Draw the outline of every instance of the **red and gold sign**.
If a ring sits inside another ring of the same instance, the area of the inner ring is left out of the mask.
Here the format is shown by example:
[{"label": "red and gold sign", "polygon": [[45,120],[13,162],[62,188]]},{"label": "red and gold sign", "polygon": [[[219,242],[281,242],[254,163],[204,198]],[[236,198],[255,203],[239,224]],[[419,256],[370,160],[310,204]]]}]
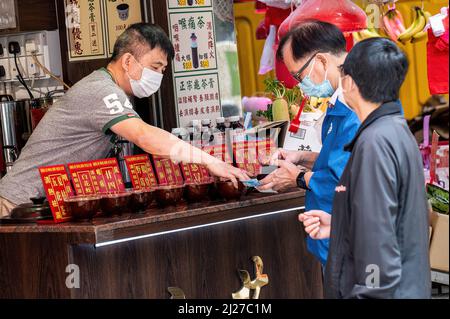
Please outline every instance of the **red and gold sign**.
[{"label": "red and gold sign", "polygon": [[127,167],[131,180],[134,189],[142,189],[155,187],[158,185],[149,157],[146,153],[142,155],[130,156],[125,157],[125,160]]},{"label": "red and gold sign", "polygon": [[182,164],[181,167],[182,172],[186,183],[203,183],[207,182],[211,180],[211,177],[207,169],[204,165],[194,164]]},{"label": "red and gold sign", "polygon": [[245,170],[250,176],[254,177],[260,174],[261,170],[261,165],[259,161],[257,149],[257,143],[253,141],[247,141],[241,142],[233,143],[233,150],[234,156],[236,160],[236,166],[241,169]]},{"label": "red and gold sign", "polygon": [[180,167],[179,165],[174,163],[172,160],[164,158],[157,156],[153,156],[153,160],[155,165],[155,170],[159,185],[183,185],[184,182]]},{"label": "red and gold sign", "polygon": [[53,219],[55,223],[60,223],[68,221],[71,219],[71,216],[66,213],[64,203],[64,199],[70,196],[74,196],[74,193],[70,183],[69,178],[64,165],[58,165],[60,166],[41,167],[39,170],[45,191],[53,215]]},{"label": "red and gold sign", "polygon": [[125,188],[120,170],[116,158],[112,158],[110,159],[105,159],[87,162],[70,164],[68,165],[69,169],[77,195],[89,195],[120,192],[125,191]]}]

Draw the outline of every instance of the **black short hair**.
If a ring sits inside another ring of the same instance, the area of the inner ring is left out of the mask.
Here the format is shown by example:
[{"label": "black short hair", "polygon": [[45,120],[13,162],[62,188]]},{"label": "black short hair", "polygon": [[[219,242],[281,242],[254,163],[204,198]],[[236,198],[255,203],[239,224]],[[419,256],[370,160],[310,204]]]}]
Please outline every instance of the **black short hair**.
[{"label": "black short hair", "polygon": [[342,67],[343,73],[352,77],[359,89],[361,96],[367,101],[374,103],[385,103],[398,100],[401,87],[408,71],[409,63],[405,53],[392,40],[385,38],[371,38],[360,42],[354,47],[347,57]]},{"label": "black short hair", "polygon": [[287,42],[291,40],[291,46],[293,54],[295,60],[299,60],[307,56],[317,52],[328,53],[339,56],[346,52],[346,40],[339,28],[332,24],[317,20],[308,20],[298,25],[281,39],[277,53],[278,59],[283,60],[283,49]]},{"label": "black short hair", "polygon": [[111,61],[116,61],[126,53],[130,53],[138,59],[147,52],[148,46],[150,49],[159,48],[167,54],[168,59],[173,59],[175,54],[173,45],[164,30],[157,25],[146,23],[136,23],[128,27],[119,37],[115,43]]}]

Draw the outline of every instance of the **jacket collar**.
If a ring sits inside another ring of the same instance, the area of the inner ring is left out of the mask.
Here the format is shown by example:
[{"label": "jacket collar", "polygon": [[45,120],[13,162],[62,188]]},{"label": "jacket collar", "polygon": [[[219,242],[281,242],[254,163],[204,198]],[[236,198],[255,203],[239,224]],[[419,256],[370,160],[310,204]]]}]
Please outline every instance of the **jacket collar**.
[{"label": "jacket collar", "polygon": [[361,125],[357,132],[355,137],[352,142],[345,146],[344,150],[349,152],[353,152],[352,151],[359,137],[365,129],[366,129],[376,121],[381,118],[386,116],[397,115],[402,115],[402,110],[400,104],[397,102],[388,102],[383,104],[369,115],[366,119]]},{"label": "jacket collar", "polygon": [[342,102],[339,98],[342,97],[342,91],[339,87],[339,90],[338,88],[330,99],[328,105],[327,115],[336,116],[346,116],[353,111]]},{"label": "jacket collar", "polygon": [[338,99],[337,99],[334,105],[332,104],[330,104],[328,109],[327,111],[327,115],[334,116],[347,116],[353,112],[353,111],[342,102]]}]

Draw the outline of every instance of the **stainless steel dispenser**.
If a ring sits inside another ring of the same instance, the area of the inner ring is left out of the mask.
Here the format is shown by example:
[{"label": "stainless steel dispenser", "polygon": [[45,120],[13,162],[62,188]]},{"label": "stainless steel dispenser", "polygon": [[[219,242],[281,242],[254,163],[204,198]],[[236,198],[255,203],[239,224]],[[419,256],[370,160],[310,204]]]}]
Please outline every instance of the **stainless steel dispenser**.
[{"label": "stainless steel dispenser", "polygon": [[17,160],[19,152],[16,131],[16,110],[17,104],[13,101],[0,101],[0,117],[2,136],[2,146],[4,159],[7,173],[11,169],[15,161]]}]

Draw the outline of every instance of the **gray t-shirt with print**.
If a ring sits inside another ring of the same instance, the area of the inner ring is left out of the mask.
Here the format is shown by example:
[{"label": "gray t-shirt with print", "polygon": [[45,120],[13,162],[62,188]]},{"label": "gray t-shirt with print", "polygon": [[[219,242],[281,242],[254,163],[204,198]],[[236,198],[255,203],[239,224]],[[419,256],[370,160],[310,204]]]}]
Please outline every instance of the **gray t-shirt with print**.
[{"label": "gray t-shirt with print", "polygon": [[33,133],[10,172],[0,180],[0,197],[4,198],[15,204],[28,203],[30,198],[45,195],[38,168],[48,166],[88,161],[98,159],[105,158],[111,150],[116,136],[109,130],[113,125],[130,118],[139,118],[126,94],[112,79],[105,68],[94,72],[80,81],[75,85],[49,109]]}]

